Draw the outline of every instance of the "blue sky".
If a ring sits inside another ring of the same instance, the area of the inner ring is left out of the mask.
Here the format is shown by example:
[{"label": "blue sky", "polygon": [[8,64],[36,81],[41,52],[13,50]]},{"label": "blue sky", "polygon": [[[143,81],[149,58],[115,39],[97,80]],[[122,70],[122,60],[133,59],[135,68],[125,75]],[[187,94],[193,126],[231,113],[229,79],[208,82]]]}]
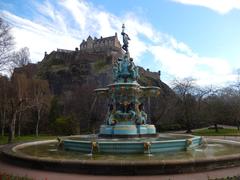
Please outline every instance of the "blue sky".
[{"label": "blue sky", "polygon": [[39,0],[35,1],[27,0],[0,0],[0,13],[13,27],[12,32],[15,37],[16,44],[16,48],[20,48],[26,46],[30,48],[31,57],[33,62],[41,61],[45,51],[50,52],[57,48],[70,49],[74,49],[89,35],[98,37],[103,36],[110,36],[117,32],[120,36],[122,22],[126,24],[126,30],[131,38],[130,45],[130,52],[136,64],[148,68],[152,71],[162,70],[162,80],[169,83],[175,78],[194,77],[199,85],[222,85],[237,80],[237,75],[236,71],[240,66],[240,53],[239,49],[240,45],[240,0],[127,0],[118,1],[110,0],[61,0],[57,1],[51,0]]}]

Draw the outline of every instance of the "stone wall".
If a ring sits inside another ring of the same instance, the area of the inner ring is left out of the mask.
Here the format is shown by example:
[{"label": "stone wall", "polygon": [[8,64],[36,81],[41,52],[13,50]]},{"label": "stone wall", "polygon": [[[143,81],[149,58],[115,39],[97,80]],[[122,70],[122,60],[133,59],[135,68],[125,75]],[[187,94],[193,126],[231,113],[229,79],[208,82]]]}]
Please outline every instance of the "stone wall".
[{"label": "stone wall", "polygon": [[153,79],[160,80],[161,71],[160,73],[160,71],[156,72],[152,72],[148,69],[145,70],[144,68],[140,67],[139,68],[139,72],[140,76],[148,77]]}]

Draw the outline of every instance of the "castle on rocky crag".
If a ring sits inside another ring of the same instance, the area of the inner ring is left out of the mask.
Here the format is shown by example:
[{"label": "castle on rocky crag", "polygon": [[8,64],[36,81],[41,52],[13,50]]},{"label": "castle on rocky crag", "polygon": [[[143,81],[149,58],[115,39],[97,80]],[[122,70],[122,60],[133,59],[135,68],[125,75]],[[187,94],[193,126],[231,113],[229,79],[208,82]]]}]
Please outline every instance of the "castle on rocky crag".
[{"label": "castle on rocky crag", "polygon": [[[45,51],[45,56],[43,62],[55,59],[57,61],[53,61],[57,64],[53,67],[59,67],[59,63],[68,64],[73,65],[78,68],[80,75],[88,76],[88,75],[93,73],[94,67],[101,65],[99,64],[104,64],[112,66],[117,60],[117,59],[123,55],[123,51],[121,47],[120,41],[119,40],[116,32],[114,36],[112,36],[103,38],[103,37],[98,38],[89,36],[87,39],[82,41],[79,47],[76,47],[75,50],[57,49],[57,51],[53,51],[48,55]],[[151,72],[149,69],[145,70],[139,66],[139,72],[141,76],[145,76],[154,79],[160,79],[160,72]]]},{"label": "castle on rocky crag", "polygon": [[[52,51],[49,55],[46,51],[44,59],[48,59],[51,54],[55,56],[55,59],[59,59],[67,61],[70,61],[74,59],[82,59],[83,57],[90,56],[88,57],[97,56],[103,56],[108,57],[108,64],[112,64],[116,61],[117,57],[119,57],[122,55],[123,51],[122,51],[120,42],[118,39],[117,34],[116,32],[114,36],[112,36],[103,38],[102,35],[99,39],[95,37],[93,38],[90,36],[80,44],[80,50],[77,46],[75,50],[59,49],[58,47],[57,51]],[[91,59],[95,61],[96,58]]]},{"label": "castle on rocky crag", "polygon": [[[86,39],[88,40],[83,40],[81,44],[80,45],[80,51],[85,52],[93,53],[100,52],[104,52],[108,54],[113,54],[113,52],[121,52],[122,54],[122,50],[121,45],[119,40],[118,39],[117,34],[116,32],[114,36],[112,36],[103,38],[102,35],[98,40],[95,36],[94,39],[90,36]],[[150,72],[148,68],[147,71],[144,71],[143,68],[141,68],[139,69],[140,73],[144,73],[146,77],[147,76],[156,79],[160,78],[161,73],[160,71],[156,72]]]},{"label": "castle on rocky crag", "polygon": [[90,52],[94,52],[105,51],[105,52],[110,51],[121,51],[121,45],[117,37],[117,33],[115,33],[115,36],[112,36],[104,38],[101,36],[98,40],[95,36],[94,39],[90,36],[86,39],[88,40],[83,40],[81,44],[80,45],[80,51]]}]

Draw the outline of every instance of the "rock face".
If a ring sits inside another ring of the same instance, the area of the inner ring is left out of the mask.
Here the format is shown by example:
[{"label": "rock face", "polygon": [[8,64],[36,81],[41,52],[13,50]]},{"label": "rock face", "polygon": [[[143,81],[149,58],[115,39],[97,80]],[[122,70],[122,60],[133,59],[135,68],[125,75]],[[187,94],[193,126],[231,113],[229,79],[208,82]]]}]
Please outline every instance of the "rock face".
[{"label": "rock face", "polygon": [[[106,56],[101,53],[96,54],[91,53],[71,52],[53,51],[52,53],[46,56],[43,60],[40,65],[40,69],[38,73],[40,77],[48,80],[51,88],[54,94],[59,95],[67,90],[71,90],[77,86],[81,86],[85,84],[97,84],[95,85],[103,84],[110,79],[107,72],[110,71],[111,65],[111,56]],[[101,71],[104,69],[104,72]]]},{"label": "rock face", "polygon": [[102,86],[112,81],[112,77],[111,73],[113,64],[117,59],[118,57],[122,55],[121,44],[117,38],[117,34],[114,36],[96,39],[90,36],[80,44],[80,51],[77,47],[74,51],[59,49],[50,53],[49,55],[45,53],[45,57],[40,64],[40,69],[38,75],[43,78],[48,80],[52,89],[54,93],[58,95],[64,92],[64,91],[73,89],[77,86],[87,85],[98,86]]},{"label": "rock face", "polygon": [[[39,63],[38,74],[41,78],[48,80],[51,88],[56,95],[62,94],[61,93],[66,90],[69,90],[75,87],[76,85],[81,86],[85,84],[89,85],[90,84],[99,87],[105,86],[113,81],[112,72],[112,68],[115,61],[117,61],[117,58],[123,54],[121,50],[109,52],[103,51],[95,52],[79,51],[75,51],[59,50],[59,49],[45,56],[41,63]],[[160,87],[164,87],[168,92],[173,92],[170,88],[160,80],[160,72],[151,72],[139,66],[140,81],[139,79],[141,85],[155,85]]]}]

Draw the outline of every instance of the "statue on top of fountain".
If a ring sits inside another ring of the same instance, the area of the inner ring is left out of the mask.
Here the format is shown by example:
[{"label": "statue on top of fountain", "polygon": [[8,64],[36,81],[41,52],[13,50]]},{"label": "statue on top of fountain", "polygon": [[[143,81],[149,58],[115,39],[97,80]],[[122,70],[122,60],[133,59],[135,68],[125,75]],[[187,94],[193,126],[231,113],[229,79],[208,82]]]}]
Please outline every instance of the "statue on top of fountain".
[{"label": "statue on top of fountain", "polygon": [[128,40],[130,40],[129,36],[127,36],[129,35],[124,32],[125,28],[125,27],[124,23],[122,26],[122,30],[121,34],[123,37],[123,44],[122,49],[126,51],[127,54],[128,52]]},{"label": "statue on top of fountain", "polygon": [[124,32],[125,27],[123,23],[122,30],[123,41],[124,45],[122,47],[123,50],[125,50],[125,53],[123,57],[122,58],[118,58],[117,62],[114,64],[113,68],[114,82],[135,82],[139,78],[138,67],[136,66],[135,65],[132,58],[130,58],[130,55],[128,51],[128,40],[130,40],[129,36]]}]

